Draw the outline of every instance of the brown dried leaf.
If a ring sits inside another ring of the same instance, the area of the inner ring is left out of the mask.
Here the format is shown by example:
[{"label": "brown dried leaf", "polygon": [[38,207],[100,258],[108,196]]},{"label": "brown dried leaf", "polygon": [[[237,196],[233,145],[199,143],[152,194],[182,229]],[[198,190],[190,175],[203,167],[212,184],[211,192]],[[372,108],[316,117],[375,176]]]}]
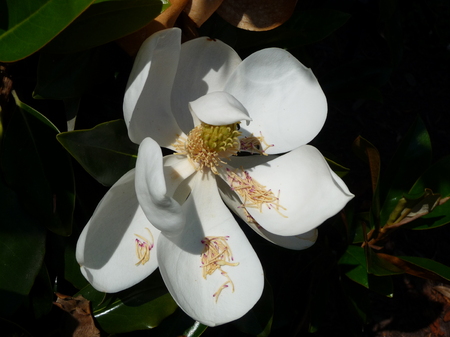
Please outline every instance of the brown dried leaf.
[{"label": "brown dried leaf", "polygon": [[90,302],[82,296],[72,297],[62,294],[56,293],[57,299],[54,304],[71,315],[71,319],[67,322],[63,324],[65,335],[75,337],[96,337],[100,336],[100,332],[95,326],[90,307]]},{"label": "brown dried leaf", "polygon": [[148,25],[137,31],[124,37],[117,40],[118,45],[124,50],[131,56],[135,56],[145,39],[151,35],[156,32],[164,29],[173,27],[177,19],[189,1],[190,0],[170,0],[171,6],[148,24]]},{"label": "brown dried leaf", "polygon": [[186,7],[185,7],[184,11],[195,24],[198,28],[216,11],[218,7],[222,4],[223,0],[190,0]]},{"label": "brown dried leaf", "polygon": [[224,0],[220,7],[217,9],[217,13],[225,20],[236,27],[253,31],[265,31],[273,29],[279,26],[289,19],[293,12],[294,11],[297,0]]}]

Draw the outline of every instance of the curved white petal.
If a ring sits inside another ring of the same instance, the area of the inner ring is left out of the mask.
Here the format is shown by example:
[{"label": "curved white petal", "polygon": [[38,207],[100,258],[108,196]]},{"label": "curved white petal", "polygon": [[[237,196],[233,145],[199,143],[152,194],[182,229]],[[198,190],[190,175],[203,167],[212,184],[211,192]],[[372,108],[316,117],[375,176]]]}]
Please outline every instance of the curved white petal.
[{"label": "curved white petal", "polygon": [[163,161],[161,149],[157,143],[151,138],[145,138],[139,146],[138,156],[136,164],[136,173],[135,184],[137,197],[142,208],[147,217],[155,227],[169,235],[179,232],[183,227],[186,220],[180,204],[168,194],[168,190],[174,192],[177,186],[182,182],[183,178],[178,174],[168,172],[167,181],[164,174]]},{"label": "curved white petal", "polygon": [[[263,270],[256,254],[242,231],[220,198],[215,179],[212,175],[205,175],[197,174],[191,195],[182,207],[186,213],[187,223],[182,233],[172,237],[160,236],[158,244],[158,259],[162,276],[172,296],[180,307],[192,318],[208,326],[213,326],[226,323],[239,318],[251,309],[261,296],[264,284]],[[233,258],[229,263],[240,263],[237,265],[224,265],[219,269],[203,278],[202,257],[204,250],[204,245],[201,241],[206,237],[227,238],[225,241],[231,250]],[[213,295],[225,284],[229,287],[223,288],[218,297]],[[226,283],[229,279],[233,283]],[[234,293],[231,289],[234,284]]]},{"label": "curved white petal", "polygon": [[210,92],[223,90],[226,81],[231,74],[241,61],[240,57],[232,48],[220,41],[207,38],[208,37],[201,37],[182,44],[179,65],[172,91],[172,109],[179,126],[187,134],[194,126],[191,115],[188,108],[188,103]]},{"label": "curved white petal", "polygon": [[266,230],[249,215],[242,206],[242,203],[238,195],[233,191],[230,188],[222,179],[218,183],[221,197],[228,207],[244,221],[258,234],[270,242],[282,247],[293,250],[303,250],[309,248],[316,242],[318,235],[317,229],[312,229],[312,230],[302,234],[294,236],[282,236],[271,233]]},{"label": "curved white petal", "polygon": [[[265,193],[278,200],[268,203],[258,204],[252,203],[247,197],[246,209],[253,218],[266,230],[274,234],[284,236],[292,236],[305,233],[315,228],[342,209],[353,196],[343,181],[332,171],[319,151],[312,146],[304,145],[284,155],[276,157],[262,164],[259,159],[258,164],[252,168],[252,156],[243,157],[238,160],[234,160],[230,163],[234,166],[246,160],[248,167],[244,167],[245,173],[238,169],[236,172],[243,178],[242,186],[257,186],[256,182],[265,187],[263,189],[259,188],[246,189],[250,196],[256,196],[260,192]],[[222,178],[239,193],[238,187],[239,179],[233,177],[232,171],[222,171]],[[244,202],[243,194],[240,201]],[[246,192],[243,189],[240,193]]]},{"label": "curved white petal", "polygon": [[275,145],[265,151],[269,154],[281,153],[289,151],[307,143],[315,137],[321,129],[325,121],[327,113],[327,105],[326,98],[314,74],[289,53],[281,49],[275,48],[269,48],[254,53],[244,60],[236,69],[228,81],[224,90],[236,97],[247,109],[253,121],[247,126],[242,126],[241,130],[245,136],[252,133],[258,137],[262,135],[267,143]]},{"label": "curved white petal", "polygon": [[[152,226],[144,214],[137,200],[134,183],[135,173],[134,169],[127,173],[113,185],[100,202],[90,220],[83,230],[77,242],[76,258],[81,267],[81,272],[96,290],[112,293],[120,291],[130,287],[147,277],[157,268],[156,243],[160,232]],[[149,261],[144,264],[136,265],[139,261],[136,251],[136,239],[143,241],[136,234],[146,238],[148,245],[154,244],[150,251]]]},{"label": "curved white petal", "polygon": [[189,103],[189,108],[193,116],[198,118],[201,121],[208,124],[217,126],[222,125],[229,125],[244,120],[251,121],[247,111],[243,105],[234,97],[228,93],[221,91],[216,91],[205,95]]},{"label": "curved white petal", "polygon": [[151,137],[164,147],[169,147],[182,132],[179,128],[171,111],[170,99],[171,91],[177,68],[180,51],[181,31],[177,28],[158,31],[150,36],[142,45],[136,57],[128,82],[125,94],[123,107],[125,120],[128,127],[129,136],[132,141],[138,144],[146,137]]}]

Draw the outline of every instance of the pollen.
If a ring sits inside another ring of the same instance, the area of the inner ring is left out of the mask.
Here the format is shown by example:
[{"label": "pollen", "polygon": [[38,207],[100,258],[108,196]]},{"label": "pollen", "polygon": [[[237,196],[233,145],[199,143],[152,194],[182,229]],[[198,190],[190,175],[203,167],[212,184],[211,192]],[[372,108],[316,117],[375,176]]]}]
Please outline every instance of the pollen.
[{"label": "pollen", "polygon": [[204,123],[202,123],[189,132],[188,138],[178,138],[176,143],[173,145],[178,155],[186,155],[195,167],[197,171],[202,171],[208,167],[214,174],[218,174],[217,168],[225,163],[222,159],[227,159],[238,152],[240,147],[240,143],[238,139],[240,133],[237,129],[239,123],[230,124],[230,125],[215,126]]},{"label": "pollen", "polygon": [[144,265],[146,263],[150,260],[150,252],[151,250],[154,246],[154,239],[152,234],[148,227],[144,228],[147,230],[150,239],[148,239],[138,234],[134,234],[137,238],[135,239],[136,251],[136,255],[138,259],[136,266],[140,265]]},{"label": "pollen", "polygon": [[218,270],[226,279],[226,280],[213,295],[217,303],[219,297],[222,291],[230,286],[233,293],[234,291],[234,284],[229,276],[222,268],[225,266],[238,266],[240,263],[234,261],[231,249],[227,242],[229,236],[220,236],[216,237],[205,237],[201,242],[204,246],[204,248],[201,257],[201,266],[203,273],[203,277],[206,281],[207,276],[212,274]]},{"label": "pollen", "polygon": [[279,201],[280,191],[275,195],[272,190],[268,189],[250,176],[251,175],[247,171],[236,169],[234,172],[227,168],[227,180],[232,190],[239,194],[243,201],[242,207],[246,208],[255,208],[262,212],[264,204],[269,209],[273,209],[284,218],[288,217],[280,212],[283,210],[287,209],[281,205]]}]

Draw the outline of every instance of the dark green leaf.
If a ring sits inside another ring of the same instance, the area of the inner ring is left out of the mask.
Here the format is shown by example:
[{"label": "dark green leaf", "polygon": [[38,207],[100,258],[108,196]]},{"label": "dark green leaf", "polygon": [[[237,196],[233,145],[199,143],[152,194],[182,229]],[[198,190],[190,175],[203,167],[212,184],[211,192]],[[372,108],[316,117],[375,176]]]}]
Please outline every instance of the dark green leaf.
[{"label": "dark green leaf", "polygon": [[421,119],[417,118],[400,144],[391,162],[385,175],[383,175],[380,181],[380,200],[385,201],[382,205],[380,220],[381,225],[386,224],[391,213],[395,208],[400,198],[402,198],[403,194],[408,192],[413,184],[428,167],[431,161],[431,142],[427,131]]},{"label": "dark green leaf", "polygon": [[48,272],[45,264],[43,264],[36,278],[33,286],[30,293],[30,299],[31,305],[34,315],[34,317],[39,318],[43,317],[51,311],[53,304],[53,298],[54,294]]},{"label": "dark green leaf", "polygon": [[197,337],[201,336],[203,332],[207,329],[207,326],[202,324],[197,321],[192,326],[183,333],[183,337]]},{"label": "dark green leaf", "polygon": [[123,120],[117,120],[101,124],[92,129],[67,132],[59,134],[57,138],[61,143],[82,166],[89,173],[102,184],[106,186],[111,186],[125,173],[135,167],[138,146],[129,140],[127,130]]},{"label": "dark green leaf", "polygon": [[115,294],[106,294],[97,291],[90,285],[82,289],[77,295],[81,295],[91,301],[94,316],[102,329],[109,333],[119,333],[154,328],[165,318],[174,312],[177,306],[167,290],[158,271],[155,271],[152,275],[138,284],[128,289]]},{"label": "dark green leaf", "polygon": [[24,209],[19,199],[19,195],[4,184],[3,179],[0,179],[0,212],[1,216],[0,241],[0,316],[7,316],[15,311],[22,303],[29,293],[40,270],[45,252],[45,238],[46,230],[36,219],[31,217]]},{"label": "dark green leaf", "polygon": [[437,275],[450,282],[450,267],[430,259],[418,257],[406,256],[399,256],[399,258],[414,265]]},{"label": "dark green leaf", "polygon": [[168,7],[167,1],[159,0],[115,0],[113,1],[104,1],[95,3],[50,43],[45,47],[44,51],[51,53],[71,53],[89,49],[117,39],[138,30],[146,25]]},{"label": "dark green leaf", "polygon": [[[387,276],[402,273],[402,271],[389,265],[387,261],[382,260],[368,252],[363,248],[361,247],[350,245],[340,259],[338,264],[347,277],[367,288],[387,296],[392,296],[392,284],[391,279]],[[370,259],[368,264],[367,261],[368,257]]]},{"label": "dark green leaf", "polygon": [[[2,0],[0,3],[0,48],[1,52],[0,61],[7,62],[12,62],[27,57],[41,48],[65,28],[91,4],[95,0]],[[81,35],[77,38],[82,40]]]},{"label": "dark green leaf", "polygon": [[75,200],[73,175],[70,158],[61,146],[55,139],[58,131],[52,123],[38,112],[20,101],[14,94],[17,105],[4,136],[1,157],[1,166],[7,184],[14,188],[23,198],[26,209],[51,231],[61,235],[70,235],[72,228],[72,218]]},{"label": "dark green leaf", "polygon": [[341,178],[345,176],[350,170],[347,168],[330,159],[326,158],[325,158],[328,164],[333,171]]},{"label": "dark green leaf", "polygon": [[[443,197],[450,196],[450,182],[448,178],[450,170],[450,156],[447,156],[431,166],[418,180],[414,185],[410,191],[411,195],[417,193],[425,188],[430,188],[434,193],[438,193]],[[420,230],[438,227],[446,224],[450,222],[450,201],[447,201],[444,205],[438,206],[430,213],[410,223],[409,228],[417,229]]]}]

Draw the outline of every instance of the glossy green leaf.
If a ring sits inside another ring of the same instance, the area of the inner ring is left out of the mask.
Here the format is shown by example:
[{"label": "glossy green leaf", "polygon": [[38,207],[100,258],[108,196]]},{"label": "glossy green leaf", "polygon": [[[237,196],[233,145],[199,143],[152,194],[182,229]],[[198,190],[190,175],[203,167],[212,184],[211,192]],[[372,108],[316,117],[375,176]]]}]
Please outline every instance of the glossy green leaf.
[{"label": "glossy green leaf", "polygon": [[417,118],[400,144],[386,172],[382,177],[380,181],[380,198],[383,202],[381,211],[380,224],[383,225],[387,222],[390,214],[394,209],[401,197],[411,189],[411,187],[415,182],[428,167],[431,162],[431,142],[427,131],[421,119]]},{"label": "glossy green leaf", "polygon": [[350,245],[342,256],[339,261],[339,265],[347,277],[357,283],[369,289],[386,296],[392,296],[393,290],[392,279],[388,276],[401,273],[404,272],[389,265],[387,261],[382,260],[370,254],[362,247]]},{"label": "glossy green leaf", "polygon": [[[450,156],[447,156],[434,164],[419,178],[410,191],[412,195],[426,188],[430,188],[434,193],[438,193],[443,197],[450,196],[450,182],[448,178],[450,170]],[[419,219],[415,220],[409,224],[408,228],[416,229],[418,230],[429,229],[439,227],[450,222],[450,201],[445,202],[442,206],[438,206],[430,213]]]},{"label": "glossy green leaf", "polygon": [[90,285],[82,289],[77,295],[81,295],[91,301],[94,317],[103,330],[109,333],[120,333],[153,328],[159,325],[162,320],[173,313],[178,307],[168,292],[161,277],[159,272],[155,271],[153,274],[138,284],[126,290],[113,294],[106,294],[97,291]]},{"label": "glossy green leaf", "polygon": [[348,174],[348,173],[350,170],[350,169],[345,167],[330,159],[325,157],[326,160],[331,169],[341,178]]},{"label": "glossy green leaf", "polygon": [[191,326],[191,327],[186,330],[183,334],[184,337],[198,337],[202,335],[204,331],[208,328],[207,326],[202,324],[197,321]]},{"label": "glossy green leaf", "polygon": [[125,173],[135,167],[138,146],[130,141],[128,137],[127,129],[123,120],[117,120],[98,125],[92,129],[67,132],[59,134],[57,138],[60,142],[83,167],[84,169],[102,184],[106,186],[111,186]]},{"label": "glossy green leaf", "polygon": [[89,49],[117,39],[127,35],[142,28],[169,6],[168,1],[160,0],[114,0],[112,1],[104,1],[95,3],[57,37],[45,47],[44,51],[51,53],[71,53]]},{"label": "glossy green leaf", "polygon": [[272,325],[274,306],[273,292],[272,287],[266,278],[264,285],[264,288],[262,296],[252,309],[249,312],[239,319],[233,322],[233,325],[237,327],[241,331],[248,334],[255,336],[262,337],[266,337],[270,334]]},{"label": "glossy green leaf", "polygon": [[0,0],[0,61],[7,62],[12,62],[27,57],[41,48],[51,40],[66,27],[87,8],[95,1],[93,0]]},{"label": "glossy green leaf", "polygon": [[36,218],[31,217],[25,210],[21,201],[21,196],[4,184],[4,180],[0,178],[0,212],[1,216],[0,239],[0,316],[7,316],[14,312],[23,302],[30,291],[41,268],[45,252],[45,237],[46,231]]},{"label": "glossy green leaf", "polygon": [[358,283],[367,288],[369,288],[369,284],[367,266],[366,258],[365,253],[363,248],[357,246],[349,245],[346,250],[344,254],[340,258],[338,263],[345,275],[355,282]]},{"label": "glossy green leaf", "polygon": [[72,228],[72,217],[75,203],[73,174],[70,159],[66,152],[56,140],[57,128],[46,118],[38,112],[22,102],[13,93],[16,103],[16,108],[5,132],[0,164],[3,171],[6,182],[16,190],[20,192],[27,210],[51,231],[61,235],[70,235]]}]

